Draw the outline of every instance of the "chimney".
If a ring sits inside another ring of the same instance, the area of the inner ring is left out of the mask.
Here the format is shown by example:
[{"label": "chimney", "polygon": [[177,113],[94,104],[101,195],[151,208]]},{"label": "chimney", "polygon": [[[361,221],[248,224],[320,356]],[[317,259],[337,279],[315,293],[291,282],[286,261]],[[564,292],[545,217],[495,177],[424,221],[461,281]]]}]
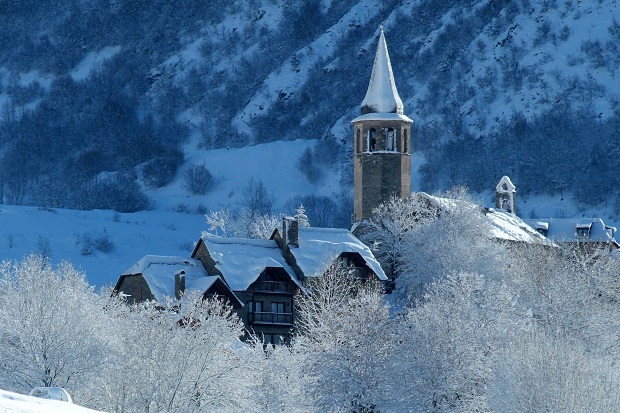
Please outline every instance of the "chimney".
[{"label": "chimney", "polygon": [[175,298],[179,300],[182,296],[185,290],[185,271],[181,271],[175,274]]},{"label": "chimney", "polygon": [[295,247],[295,248],[299,247],[298,232],[298,221],[293,217],[283,217],[283,229],[282,236],[284,245],[288,245],[290,247]]}]

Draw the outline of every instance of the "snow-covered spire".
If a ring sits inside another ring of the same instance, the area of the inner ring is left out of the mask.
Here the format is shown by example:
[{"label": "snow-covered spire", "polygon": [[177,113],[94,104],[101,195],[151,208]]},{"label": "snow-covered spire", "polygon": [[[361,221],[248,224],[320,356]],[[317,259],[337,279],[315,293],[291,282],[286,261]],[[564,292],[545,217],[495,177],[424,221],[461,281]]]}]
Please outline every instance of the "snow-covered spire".
[{"label": "snow-covered spire", "polygon": [[403,114],[403,104],[396,87],[384,34],[382,26],[370,80],[367,92],[361,106],[362,114],[373,113],[390,113]]}]

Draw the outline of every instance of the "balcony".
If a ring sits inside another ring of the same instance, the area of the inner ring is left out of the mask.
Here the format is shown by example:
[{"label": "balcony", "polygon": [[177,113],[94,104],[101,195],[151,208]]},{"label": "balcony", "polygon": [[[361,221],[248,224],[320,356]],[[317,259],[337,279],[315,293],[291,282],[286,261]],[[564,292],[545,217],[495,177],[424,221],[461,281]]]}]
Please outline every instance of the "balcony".
[{"label": "balcony", "polygon": [[250,322],[254,324],[276,324],[293,325],[293,317],[292,313],[285,313],[263,312],[255,312],[249,314],[250,318]]},{"label": "balcony", "polygon": [[254,284],[254,291],[256,292],[288,294],[292,294],[293,290],[291,284],[283,282],[269,281],[259,281]]}]

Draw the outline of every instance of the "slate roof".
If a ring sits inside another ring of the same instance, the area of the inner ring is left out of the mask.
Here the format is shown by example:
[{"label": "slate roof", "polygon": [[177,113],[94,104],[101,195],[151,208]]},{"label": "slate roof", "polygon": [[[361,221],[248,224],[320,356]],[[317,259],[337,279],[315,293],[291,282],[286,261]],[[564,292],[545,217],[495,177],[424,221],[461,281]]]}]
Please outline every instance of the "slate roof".
[{"label": "slate roof", "polygon": [[291,266],[287,264],[278,245],[275,240],[207,237],[201,237],[211,256],[216,263],[216,267],[223,275],[230,288],[234,291],[245,291],[253,282],[257,280],[265,268],[271,267],[284,269],[294,283],[303,288],[301,283],[297,278]]},{"label": "slate roof", "polygon": [[403,104],[396,88],[385,37],[382,28],[381,30],[376,53],[368,89],[362,104],[362,113],[375,112],[389,112],[403,115]]},{"label": "slate roof", "polygon": [[202,294],[214,285],[221,278],[216,275],[212,276],[208,274],[200,261],[196,259],[171,256],[165,256],[147,255],[141,259],[124,272],[119,279],[118,287],[124,276],[141,274],[148,285],[156,301],[162,303],[165,297],[175,298],[175,275],[183,273],[185,278],[185,287],[186,291],[197,291]]},{"label": "slate roof", "polygon": [[[602,219],[598,218],[587,218],[560,218],[538,219],[528,219],[524,220],[531,226],[540,231],[546,234],[547,238],[556,242],[591,242],[612,243],[617,246],[618,244],[615,238],[616,227],[606,226]],[[578,228],[585,230],[589,236],[578,236]]]},{"label": "slate roof", "polygon": [[294,256],[298,265],[306,277],[314,277],[322,275],[324,269],[325,263],[330,262],[330,263],[344,252],[359,253],[371,270],[375,272],[380,280],[386,280],[388,279],[383,270],[369,248],[364,244],[350,231],[345,229],[330,228],[300,227],[298,232],[299,242],[299,247],[295,248],[291,248],[291,252]]}]

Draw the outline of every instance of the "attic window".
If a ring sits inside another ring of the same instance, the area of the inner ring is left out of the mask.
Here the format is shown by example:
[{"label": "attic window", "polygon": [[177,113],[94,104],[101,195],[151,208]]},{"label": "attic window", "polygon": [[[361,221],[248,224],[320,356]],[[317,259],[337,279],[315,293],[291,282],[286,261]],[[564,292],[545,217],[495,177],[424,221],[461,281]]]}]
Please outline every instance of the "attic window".
[{"label": "attic window", "polygon": [[576,234],[578,238],[589,238],[590,234],[591,224],[587,224],[589,225],[577,225],[576,230]]}]

